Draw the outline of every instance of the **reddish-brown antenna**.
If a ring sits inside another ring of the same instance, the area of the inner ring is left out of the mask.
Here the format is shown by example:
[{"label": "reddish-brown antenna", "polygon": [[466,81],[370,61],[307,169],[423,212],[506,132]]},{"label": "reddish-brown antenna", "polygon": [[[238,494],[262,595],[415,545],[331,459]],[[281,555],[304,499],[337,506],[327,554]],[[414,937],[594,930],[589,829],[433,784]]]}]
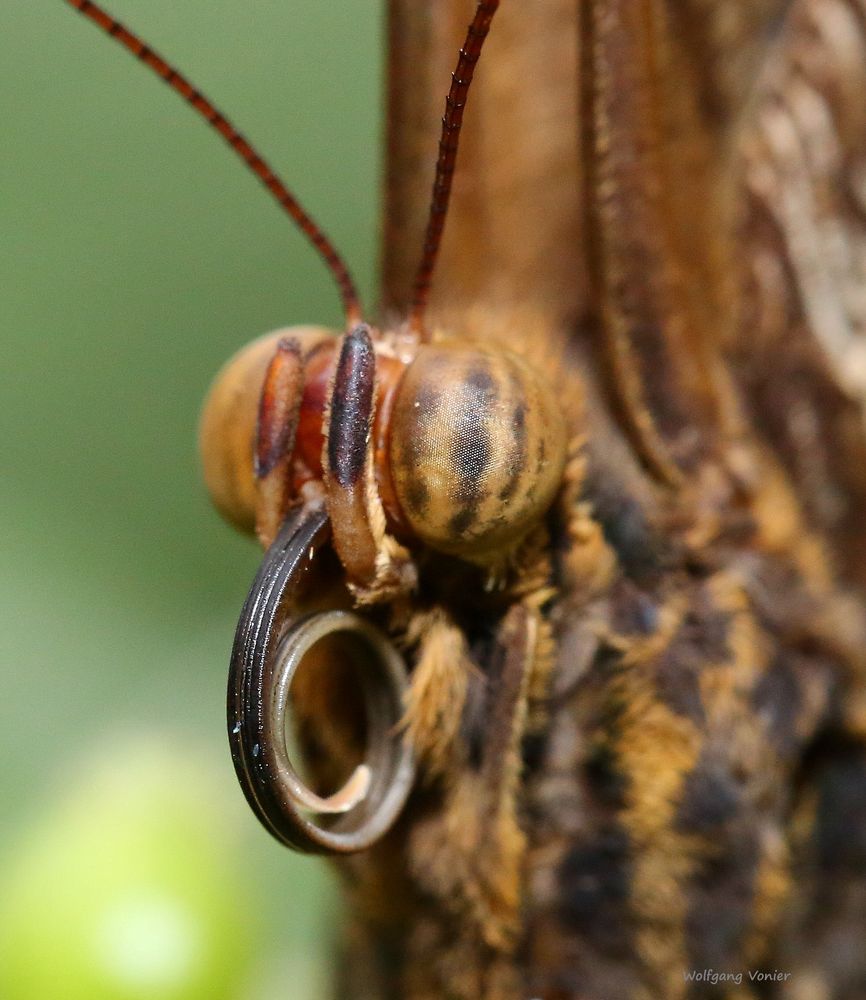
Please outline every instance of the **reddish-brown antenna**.
[{"label": "reddish-brown antenna", "polygon": [[447,212],[458,149],[460,132],[468,93],[479,57],[493,18],[499,6],[499,0],[480,0],[460,53],[443,114],[438,157],[421,260],[415,278],[409,321],[411,329],[419,333],[424,341],[428,338],[423,331],[423,320]]},{"label": "reddish-brown antenna", "polygon": [[214,105],[180,73],[127,28],[90,0],[65,0],[73,7],[117,41],[160,77],[165,83],[184,98],[219,134],[262,182],[274,198],[308,238],[319,253],[333,276],[339,288],[348,327],[353,327],[360,321],[361,313],[358,295],[350,274],[344,262],[330,241],[264,159],[248,141]]}]

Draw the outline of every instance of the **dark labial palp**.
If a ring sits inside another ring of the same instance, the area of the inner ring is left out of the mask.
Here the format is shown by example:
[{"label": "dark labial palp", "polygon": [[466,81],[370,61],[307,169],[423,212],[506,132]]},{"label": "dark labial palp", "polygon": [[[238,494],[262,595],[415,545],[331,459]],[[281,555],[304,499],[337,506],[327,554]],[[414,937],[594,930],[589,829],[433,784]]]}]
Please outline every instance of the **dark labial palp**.
[{"label": "dark labial palp", "polygon": [[330,432],[328,439],[328,455],[331,472],[338,485],[348,488],[356,484],[363,470],[370,427],[372,423],[375,379],[375,358],[368,327],[362,324],[355,328],[344,340],[337,366],[331,405]]}]

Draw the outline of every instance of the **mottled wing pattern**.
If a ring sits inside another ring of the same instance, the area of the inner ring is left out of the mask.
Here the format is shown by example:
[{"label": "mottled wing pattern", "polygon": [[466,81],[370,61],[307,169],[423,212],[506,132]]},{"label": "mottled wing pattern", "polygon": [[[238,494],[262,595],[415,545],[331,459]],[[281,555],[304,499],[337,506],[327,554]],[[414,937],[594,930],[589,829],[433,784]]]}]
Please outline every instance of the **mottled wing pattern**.
[{"label": "mottled wing pattern", "polygon": [[866,385],[866,106],[866,6],[859,0],[803,0],[793,5],[769,50],[737,143],[739,237],[746,263],[745,286],[734,360],[759,430],[766,436],[794,480],[811,520],[829,535],[845,574],[862,586],[866,581],[866,533],[862,530],[866,502],[866,460],[862,432]]},{"label": "mottled wing pattern", "polygon": [[[469,1000],[592,1000],[706,997],[852,998],[866,995],[866,832],[864,536],[860,523],[866,484],[860,333],[864,290],[864,8],[860,0],[529,0],[503,5],[474,85],[431,317],[453,336],[507,343],[548,375],[571,427],[571,457],[558,504],[547,523],[498,582],[439,563],[425,568],[427,610],[404,633],[416,680],[412,733],[424,731],[436,750],[421,764],[425,778],[400,826],[371,854],[343,864],[353,911],[342,992],[346,997]],[[426,174],[454,48],[474,6],[469,0],[390,0],[391,69],[383,299],[387,310],[404,305],[427,198]],[[655,442],[688,460],[664,483],[652,463]],[[707,970],[741,975],[741,983],[690,978]],[[641,102],[640,116],[630,107],[610,126],[624,93]],[[689,438],[689,399],[704,400]],[[641,210],[622,221],[620,195]],[[675,403],[679,423],[666,436],[665,417]],[[628,276],[644,282],[647,295],[635,297]]]},{"label": "mottled wing pattern", "polygon": [[[767,53],[737,144],[739,194],[738,236],[746,264],[741,318],[732,358],[756,427],[784,465],[810,524],[827,540],[835,572],[861,597],[866,580],[866,451],[863,432],[866,396],[866,5],[862,0],[801,0],[793,5]],[[791,997],[860,997],[866,992],[866,969],[862,946],[866,924],[866,759],[861,675],[838,709],[841,727],[812,746],[801,779],[790,838],[795,889],[786,916],[779,963],[793,972]]]}]

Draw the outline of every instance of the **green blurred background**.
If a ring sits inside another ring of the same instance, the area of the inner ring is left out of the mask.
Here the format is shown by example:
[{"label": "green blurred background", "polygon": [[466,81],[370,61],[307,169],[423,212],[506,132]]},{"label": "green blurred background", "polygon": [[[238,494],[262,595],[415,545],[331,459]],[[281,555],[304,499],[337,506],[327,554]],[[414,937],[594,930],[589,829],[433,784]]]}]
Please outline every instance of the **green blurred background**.
[{"label": "green blurred background", "polygon": [[[211,510],[200,482],[194,436],[200,403],[215,371],[247,339],[290,322],[340,323],[339,300],[320,261],[216,136],[167,88],[60,0],[4,4],[0,27],[0,86],[4,139],[0,162],[0,324],[3,339],[0,510],[0,671],[0,993],[5,1000],[118,997],[306,998],[324,995],[337,895],[323,862],[292,855],[271,841],[248,812],[233,775],[224,732],[224,688],[234,623],[260,554],[253,542],[235,535]],[[375,290],[381,98],[381,3],[366,0],[268,2],[225,0],[112,0],[111,10],[190,76],[268,156],[348,257],[367,301]],[[212,948],[195,952],[208,968],[155,980],[146,948],[176,950],[184,907]],[[105,915],[133,890],[145,900],[124,925],[136,952],[113,980],[131,945]],[[237,981],[218,966],[230,958]],[[101,926],[99,949],[87,934]]]}]

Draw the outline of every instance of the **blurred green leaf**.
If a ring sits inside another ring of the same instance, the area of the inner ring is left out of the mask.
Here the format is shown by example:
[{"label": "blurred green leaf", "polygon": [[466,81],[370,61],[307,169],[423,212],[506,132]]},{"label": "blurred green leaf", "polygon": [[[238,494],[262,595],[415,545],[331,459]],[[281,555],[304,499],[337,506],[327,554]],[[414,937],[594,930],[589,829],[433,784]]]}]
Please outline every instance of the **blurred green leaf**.
[{"label": "blurred green leaf", "polygon": [[[31,837],[57,788],[58,760],[78,762],[125,731],[163,732],[174,746],[200,746],[214,773],[218,813],[240,824],[250,894],[263,917],[251,998],[283,997],[280,982],[300,983],[298,997],[321,997],[334,897],[322,862],[292,856],[263,833],[244,803],[229,760],[224,717],[226,672],[235,620],[260,555],[253,543],[237,536],[211,511],[200,482],[195,444],[198,411],[208,383],[224,360],[246,341],[271,328],[295,322],[340,322],[338,296],[315,254],[224,146],[173,94],[60,0],[5,5],[0,36],[0,87],[6,136],[0,159],[0,330],[4,351],[0,374],[0,665],[0,858]],[[375,276],[381,93],[379,45],[382,4],[359,0],[239,4],[234,0],[105,0],[114,12],[190,75],[260,146],[345,253],[369,302]],[[78,905],[84,913],[97,883],[81,877]],[[52,846],[72,869],[70,850],[59,837]],[[27,1000],[55,1000],[37,991]]]},{"label": "blurred green leaf", "polygon": [[0,877],[0,996],[10,1000],[234,1000],[250,971],[257,920],[240,862],[238,837],[230,837],[210,770],[183,752],[144,742],[124,746],[112,741],[105,749],[105,765],[79,770],[67,798],[54,806],[11,857]]}]

